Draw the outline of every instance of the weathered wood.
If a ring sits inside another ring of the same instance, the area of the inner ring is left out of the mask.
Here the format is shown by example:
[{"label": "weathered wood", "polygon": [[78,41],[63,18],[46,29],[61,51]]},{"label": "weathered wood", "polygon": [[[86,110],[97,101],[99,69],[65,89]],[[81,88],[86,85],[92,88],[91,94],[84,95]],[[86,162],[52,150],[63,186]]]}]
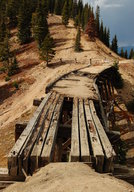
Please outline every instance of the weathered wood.
[{"label": "weathered wood", "polygon": [[16,122],[15,129],[15,142],[16,142],[26,127],[28,123],[29,122],[18,122],[17,124]]},{"label": "weathered wood", "polygon": [[71,138],[69,138],[66,142],[62,144],[63,151],[65,149],[70,145],[71,145]]},{"label": "weathered wood", "polygon": [[14,176],[18,174],[18,155],[21,154],[21,153],[25,148],[27,144],[27,143],[32,135],[33,132],[38,122],[43,109],[44,109],[45,105],[46,104],[48,100],[51,95],[51,93],[49,93],[45,98],[37,109],[33,116],[29,122],[27,126],[24,130],[19,138],[10,152],[8,156],[8,162],[9,174]]},{"label": "weathered wood", "polygon": [[89,145],[88,141],[88,137],[87,132],[85,119],[83,105],[83,100],[79,100],[79,121],[80,133],[80,137],[81,153],[81,161],[84,162],[90,162],[91,160]]},{"label": "weathered wood", "polygon": [[54,111],[53,117],[51,121],[51,123],[47,137],[45,144],[42,151],[41,157],[42,165],[43,165],[52,161],[54,153],[54,149],[56,141],[56,140],[58,129],[59,122],[61,110],[62,110],[63,102],[64,99],[61,95]]},{"label": "weathered wood", "polygon": [[98,87],[96,83],[97,79],[95,79],[94,82],[94,86],[98,95],[100,108],[101,111],[104,124],[104,127],[106,131],[109,131],[108,126],[108,121],[105,113],[104,110],[102,103],[102,99],[99,92]]},{"label": "weathered wood", "polygon": [[53,93],[45,106],[45,107],[42,112],[40,119],[37,125],[37,127],[33,134],[31,139],[29,141],[25,149],[24,148],[23,157],[24,155],[24,159],[21,154],[20,158],[22,159],[23,158],[23,163],[23,167],[26,173],[28,174],[29,168],[29,158],[30,156],[35,143],[40,136],[41,130],[42,132],[42,127],[44,124],[46,117],[52,101],[53,101],[54,98],[55,100],[55,93]]},{"label": "weathered wood", "polygon": [[30,156],[30,164],[31,164],[30,168],[31,172],[33,172],[38,168],[40,167],[40,157],[42,149],[46,139],[48,133],[51,120],[53,115],[53,111],[54,111],[56,105],[59,98],[59,95],[58,94],[54,94],[54,95],[51,99],[48,105],[47,107],[46,105],[45,112],[44,121],[42,123],[39,135],[38,136],[35,144],[33,148],[32,152]]},{"label": "weathered wood", "polygon": [[97,131],[92,118],[91,113],[89,106],[88,100],[85,100],[84,103],[86,117],[87,125],[90,137],[91,147],[92,145],[93,156],[94,156],[96,161],[95,163],[96,165],[95,164],[95,169],[99,172],[103,172],[104,155],[103,151],[99,138]]},{"label": "weathered wood", "polygon": [[78,99],[74,99],[73,102],[73,106],[72,121],[72,127],[71,142],[71,162],[74,162],[79,161],[80,157],[80,149],[79,138],[80,140],[79,136],[79,132],[78,121]]},{"label": "weathered wood", "polygon": [[113,148],[108,138],[100,121],[96,113],[96,112],[93,101],[91,100],[90,99],[89,103],[91,111],[92,117],[94,121],[94,123],[96,126],[96,128],[98,132],[101,143],[105,154],[106,159],[104,169],[105,172],[108,172],[112,170],[112,166],[114,165],[112,165],[114,157],[115,157],[115,153]]}]

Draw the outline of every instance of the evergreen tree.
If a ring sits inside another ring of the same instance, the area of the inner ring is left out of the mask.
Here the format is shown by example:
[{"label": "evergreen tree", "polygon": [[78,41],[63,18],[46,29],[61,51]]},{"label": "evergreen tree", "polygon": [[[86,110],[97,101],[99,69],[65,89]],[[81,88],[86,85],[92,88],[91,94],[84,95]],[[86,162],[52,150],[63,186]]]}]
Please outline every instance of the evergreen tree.
[{"label": "evergreen tree", "polygon": [[47,62],[47,67],[48,65],[48,63],[51,61],[55,54],[55,51],[53,49],[54,45],[53,47],[53,40],[50,36],[50,34],[47,34],[47,35],[44,40],[41,47],[40,52],[41,59]]},{"label": "evergreen tree", "polygon": [[69,17],[69,7],[68,0],[66,0],[63,8],[62,15],[62,22],[66,27],[68,25]]},{"label": "evergreen tree", "polygon": [[78,27],[77,34],[75,42],[75,50],[76,52],[80,52],[82,50],[81,47],[81,34],[80,27]]},{"label": "evergreen tree", "polygon": [[132,48],[129,55],[129,59],[133,59],[134,57],[134,50]]},{"label": "evergreen tree", "polygon": [[3,18],[0,23],[0,42],[3,42],[6,35],[7,27],[6,29],[5,19]]},{"label": "evergreen tree", "polygon": [[61,0],[56,0],[55,5],[55,14],[57,15],[61,15],[61,11],[62,9],[61,4]]},{"label": "evergreen tree", "polygon": [[73,16],[73,11],[72,13],[73,7],[73,0],[69,0],[69,15],[71,19]]},{"label": "evergreen tree", "polygon": [[118,43],[117,36],[115,35],[112,41],[111,48],[114,52],[118,54]]},{"label": "evergreen tree", "polygon": [[120,56],[124,58],[125,57],[123,48],[121,48]]},{"label": "evergreen tree", "polygon": [[19,7],[20,0],[19,2],[19,0],[15,1],[17,0],[8,0],[7,7],[7,17],[9,17],[9,24],[11,28],[14,27],[18,26],[17,25],[17,15]]},{"label": "evergreen tree", "polygon": [[128,54],[127,50],[126,50],[124,55],[127,60],[128,58]]},{"label": "evergreen tree", "polygon": [[103,21],[101,20],[100,32],[99,37],[102,42],[104,42],[104,32]]},{"label": "evergreen tree", "polygon": [[97,36],[99,36],[100,32],[100,10],[99,6],[97,6],[96,11],[96,15],[95,20],[96,28]]},{"label": "evergreen tree", "polygon": [[18,17],[18,37],[21,44],[24,44],[29,42],[31,38],[31,18],[32,16],[31,11],[26,0],[24,0],[20,8],[19,14]]},{"label": "evergreen tree", "polygon": [[77,0],[73,0],[72,13],[73,19],[75,19],[75,17],[76,17],[78,13]]},{"label": "evergreen tree", "polygon": [[106,46],[109,47],[110,45],[110,32],[109,27],[106,34]]},{"label": "evergreen tree", "polygon": [[45,38],[49,31],[48,29],[48,25],[46,17],[46,12],[45,14],[43,8],[42,10],[42,5],[43,4],[39,3],[36,11],[33,15],[32,18],[32,23],[33,33],[34,37],[37,42],[39,46],[40,49],[41,45],[43,42]]},{"label": "evergreen tree", "polygon": [[55,13],[54,12],[55,4],[55,0],[49,0],[48,3],[48,9],[51,14]]},{"label": "evergreen tree", "polygon": [[95,23],[94,14],[92,13],[89,20],[86,28],[85,33],[88,34],[88,35],[91,41],[92,39],[94,41],[95,40],[96,32],[95,27]]}]

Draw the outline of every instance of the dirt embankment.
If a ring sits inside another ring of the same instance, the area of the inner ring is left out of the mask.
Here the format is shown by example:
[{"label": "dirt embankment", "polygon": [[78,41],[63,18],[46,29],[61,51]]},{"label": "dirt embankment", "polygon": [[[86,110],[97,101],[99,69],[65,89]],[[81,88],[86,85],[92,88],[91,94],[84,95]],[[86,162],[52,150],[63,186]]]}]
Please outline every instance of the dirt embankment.
[{"label": "dirt embankment", "polygon": [[37,173],[33,176],[28,178],[26,182],[25,183],[15,184],[7,188],[4,192],[29,192],[27,191],[34,192],[65,192],[117,192],[134,192],[134,190],[133,186],[123,181],[116,179],[113,177],[106,174],[99,174],[93,171],[91,168],[84,164],[80,163],[58,163],[54,164],[50,164],[43,168]]}]

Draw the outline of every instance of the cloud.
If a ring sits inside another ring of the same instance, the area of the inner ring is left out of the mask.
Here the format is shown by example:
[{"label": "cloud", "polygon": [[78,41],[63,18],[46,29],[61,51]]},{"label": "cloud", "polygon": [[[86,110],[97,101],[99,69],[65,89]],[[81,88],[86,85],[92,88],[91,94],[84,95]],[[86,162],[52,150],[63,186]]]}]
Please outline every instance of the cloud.
[{"label": "cloud", "polygon": [[94,7],[96,7],[98,5],[102,8],[119,8],[124,6],[124,3],[123,2],[127,0],[114,0],[111,2],[108,1],[110,0],[90,0],[86,2],[92,3],[90,4]]}]

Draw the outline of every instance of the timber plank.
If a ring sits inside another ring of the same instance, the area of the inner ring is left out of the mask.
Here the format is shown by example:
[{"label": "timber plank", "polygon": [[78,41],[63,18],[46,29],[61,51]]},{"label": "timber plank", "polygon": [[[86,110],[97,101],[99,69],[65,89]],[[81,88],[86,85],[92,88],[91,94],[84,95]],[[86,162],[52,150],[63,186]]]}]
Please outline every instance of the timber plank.
[{"label": "timber plank", "polygon": [[28,174],[29,164],[29,158],[33,149],[33,148],[35,145],[35,143],[40,136],[41,130],[42,132],[42,128],[44,124],[44,122],[45,120],[49,109],[51,104],[55,98],[55,95],[57,94],[53,93],[52,94],[45,106],[45,107],[42,112],[40,119],[37,125],[37,127],[33,134],[31,139],[29,141],[26,147],[23,152],[18,158],[20,158],[20,162],[21,161],[23,157],[23,167],[26,173]]},{"label": "timber plank", "polygon": [[45,144],[42,151],[41,156],[42,165],[43,165],[52,161],[54,153],[54,149],[56,141],[56,140],[58,129],[59,122],[61,110],[62,110],[63,102],[64,99],[61,95],[57,103],[56,107],[54,111],[53,117],[51,121],[51,123],[47,137]]},{"label": "timber plank", "polygon": [[35,112],[33,116],[29,122],[27,126],[24,130],[19,138],[12,149],[11,150],[8,156],[8,163],[9,173],[14,176],[18,174],[18,155],[21,154],[21,153],[26,146],[38,122],[43,109],[44,109],[45,106],[48,100],[51,95],[51,91],[44,99],[40,105]]},{"label": "timber plank", "polygon": [[89,104],[91,109],[91,113],[98,132],[101,143],[102,146],[105,154],[106,159],[106,163],[104,169],[104,171],[108,172],[111,171],[112,167],[113,158],[115,157],[115,153],[113,148],[107,136],[101,123],[96,113],[96,112],[93,101],[91,100],[90,99]]},{"label": "timber plank", "polygon": [[51,120],[53,116],[53,112],[56,106],[57,102],[59,98],[59,94],[56,94],[52,99],[48,109],[46,107],[47,112],[45,118],[44,116],[44,120],[41,126],[40,133],[35,144],[31,154],[30,156],[31,166],[31,172],[34,172],[34,170],[40,167],[40,158],[41,152],[43,147],[48,133]]},{"label": "timber plank", "polygon": [[104,155],[103,151],[99,138],[97,131],[92,118],[91,113],[89,106],[88,100],[84,100],[84,105],[86,118],[87,124],[88,129],[90,138],[91,146],[92,146],[93,156],[94,156],[96,161],[95,164],[96,164],[95,167],[98,172],[103,172]]},{"label": "timber plank", "polygon": [[80,151],[79,136],[79,132],[78,128],[79,130],[78,123],[78,99],[74,99],[73,102],[73,106],[72,121],[72,126],[71,141],[71,162],[75,162],[79,161],[80,157]]},{"label": "timber plank", "polygon": [[84,112],[83,104],[83,100],[80,99],[79,102],[79,120],[80,136],[81,152],[81,161],[84,162],[90,162],[91,160],[89,145],[88,141],[88,137],[87,132],[85,119]]}]

